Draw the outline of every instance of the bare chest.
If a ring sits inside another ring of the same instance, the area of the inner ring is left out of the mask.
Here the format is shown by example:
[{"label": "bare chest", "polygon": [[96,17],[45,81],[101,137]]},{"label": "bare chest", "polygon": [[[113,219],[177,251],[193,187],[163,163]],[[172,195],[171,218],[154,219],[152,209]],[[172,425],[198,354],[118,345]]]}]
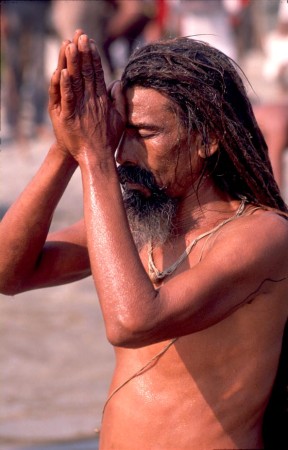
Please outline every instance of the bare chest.
[{"label": "bare chest", "polygon": [[[139,438],[154,442],[156,438],[163,442],[163,448],[168,449],[166,438],[173,439],[179,443],[179,448],[209,448],[209,442],[224,448],[237,448],[239,439],[239,445],[255,448],[261,433],[262,418],[276,371],[281,347],[281,337],[263,330],[257,331],[258,324],[247,324],[247,314],[244,322],[241,313],[236,313],[219,324],[204,331],[180,338],[169,347],[169,342],[163,342],[146,348],[129,350],[119,349],[116,370],[112,385],[111,392],[124,384],[111,398],[104,413],[103,431],[111,429],[109,424],[117,424],[118,435],[128,433],[135,442]],[[128,378],[139,372],[125,384]],[[162,348],[167,348],[166,352],[161,353]],[[143,372],[138,370],[145,366]]]}]

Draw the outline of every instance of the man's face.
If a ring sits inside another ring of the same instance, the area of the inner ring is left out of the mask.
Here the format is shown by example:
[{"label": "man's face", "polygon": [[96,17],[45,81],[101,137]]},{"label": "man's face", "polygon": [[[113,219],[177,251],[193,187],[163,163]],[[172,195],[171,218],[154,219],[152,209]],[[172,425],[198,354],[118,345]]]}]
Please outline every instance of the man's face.
[{"label": "man's face", "polygon": [[[191,161],[189,150],[187,146],[187,132],[183,127],[176,112],[176,108],[167,97],[154,89],[138,87],[127,89],[126,95],[127,109],[127,122],[126,129],[116,155],[117,162],[122,166],[135,166],[152,173],[157,185],[167,193],[171,198],[185,196],[192,185],[191,172]],[[131,188],[139,190],[147,197],[151,194],[150,190],[135,184]]]},{"label": "man's face", "polygon": [[189,194],[193,184],[190,155],[187,146],[187,136],[171,103],[164,95],[154,90],[140,87],[136,87],[127,90],[126,96],[127,104],[127,126],[121,142],[118,148],[116,158],[119,165],[119,177],[123,187],[125,204],[132,232],[144,227],[141,239],[143,244],[148,239],[159,242],[165,241],[171,231],[174,216],[178,199]]}]

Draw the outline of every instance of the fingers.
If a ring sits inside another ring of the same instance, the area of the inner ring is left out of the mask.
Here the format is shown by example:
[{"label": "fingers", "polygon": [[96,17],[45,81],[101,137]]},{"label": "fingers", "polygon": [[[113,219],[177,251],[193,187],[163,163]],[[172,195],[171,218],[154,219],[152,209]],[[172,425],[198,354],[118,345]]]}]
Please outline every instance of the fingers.
[{"label": "fingers", "polygon": [[67,46],[69,45],[71,41],[69,40],[65,40],[64,42],[63,40],[59,53],[57,68],[61,72],[65,67],[66,69],[67,63],[66,58],[66,54],[65,54]]},{"label": "fingers", "polygon": [[92,59],[92,63],[95,76],[96,88],[96,92],[97,96],[101,96],[107,92],[104,78],[104,74],[101,62],[101,59],[96,46],[95,42],[92,40],[90,40],[90,44]]},{"label": "fingers", "polygon": [[73,43],[77,46],[75,47],[78,47],[78,43],[79,37],[83,34],[85,34],[83,30],[81,29],[77,29],[75,32],[73,39]]},{"label": "fingers", "polygon": [[65,66],[67,65],[66,54],[65,54],[67,46],[70,44],[70,40],[65,40],[67,41],[63,41],[59,52],[57,68],[53,74],[51,78],[51,80],[49,90],[49,99],[48,110],[50,111],[59,105],[61,99],[60,90],[60,78],[61,70],[62,70],[67,67]]},{"label": "fingers", "polygon": [[48,110],[51,111],[57,107],[60,103],[61,98],[60,89],[60,78],[61,72],[57,69],[56,69],[51,78],[51,80],[49,90],[49,97]]},{"label": "fingers", "polygon": [[83,84],[81,72],[80,67],[80,58],[78,50],[75,44],[76,43],[71,43],[71,44],[67,46],[66,50],[67,66],[68,72],[71,78],[71,82],[73,91],[76,97],[81,97],[82,90]]},{"label": "fingers", "polygon": [[63,69],[61,72],[60,82],[61,104],[61,111],[66,118],[72,117],[75,111],[75,99],[72,88],[72,85],[69,74],[67,69]]},{"label": "fingers", "polygon": [[[81,66],[81,71],[84,84],[85,88],[92,91],[95,87],[95,79],[93,66],[92,62],[91,51],[90,43],[87,35],[82,34],[79,38],[78,43],[78,49],[80,54]],[[96,90],[97,88],[97,82],[96,84]]]},{"label": "fingers", "polygon": [[[106,94],[106,88],[102,66],[100,56],[97,50],[96,44],[93,40],[89,39],[87,35],[83,34],[82,30],[78,30],[75,34],[73,41],[74,44],[77,45],[79,54],[78,67],[81,66],[81,73],[85,88],[91,91],[96,89],[97,96],[102,96],[100,95]],[[72,44],[68,47],[72,48]]]},{"label": "fingers", "polygon": [[[77,103],[82,104],[83,96],[85,96],[85,91],[95,96],[95,92],[98,97],[107,94],[101,60],[95,44],[82,30],[76,30],[72,41],[64,41],[60,50],[57,70],[52,76],[49,93],[50,93],[49,108],[53,108],[61,103],[61,108],[63,113],[67,114],[72,111],[71,107]],[[124,108],[117,94],[117,101],[119,104],[119,112],[124,115]]]}]

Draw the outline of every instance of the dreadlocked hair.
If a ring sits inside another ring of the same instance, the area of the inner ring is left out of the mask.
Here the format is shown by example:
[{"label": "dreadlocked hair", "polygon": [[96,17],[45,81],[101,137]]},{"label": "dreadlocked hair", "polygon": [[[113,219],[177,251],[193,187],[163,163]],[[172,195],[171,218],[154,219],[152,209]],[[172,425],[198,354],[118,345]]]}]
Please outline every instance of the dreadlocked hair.
[{"label": "dreadlocked hair", "polygon": [[[257,123],[242,80],[237,70],[238,66],[225,54],[203,42],[189,38],[178,38],[170,40],[155,42],[134,51],[122,75],[123,90],[136,86],[155,89],[168,97],[180,112],[180,119],[190,136],[200,135],[206,155],[204,169],[202,175],[209,173],[218,187],[228,193],[234,198],[245,196],[251,203],[287,213],[288,208],[281,196],[278,186],[274,178],[269,158],[267,145]],[[218,142],[218,149],[211,157],[209,151],[212,140]]]}]

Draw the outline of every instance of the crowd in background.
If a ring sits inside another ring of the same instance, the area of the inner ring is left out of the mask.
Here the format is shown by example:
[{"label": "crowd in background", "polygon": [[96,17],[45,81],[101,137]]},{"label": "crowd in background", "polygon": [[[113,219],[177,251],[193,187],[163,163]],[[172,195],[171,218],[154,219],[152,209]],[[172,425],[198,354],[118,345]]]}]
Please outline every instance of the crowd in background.
[{"label": "crowd in background", "polygon": [[[247,56],[255,51],[262,56],[260,68],[261,76],[276,87],[277,94],[264,102],[258,92],[258,104],[255,104],[255,112],[264,131],[271,151],[271,158],[277,180],[281,184],[281,159],[283,151],[288,145],[288,5],[286,0],[74,0],[51,0],[33,2],[25,1],[4,1],[1,10],[2,53],[1,58],[2,94],[7,132],[10,139],[30,138],[44,133],[48,122],[46,110],[49,79],[57,64],[57,54],[61,41],[73,36],[75,29],[81,28],[96,41],[101,55],[107,83],[120,76],[129,56],[135,47],[150,41],[178,36],[194,36],[211,44],[230,56],[241,66]],[[269,119],[273,110],[274,125]],[[281,138],[275,140],[275,135]]]}]

